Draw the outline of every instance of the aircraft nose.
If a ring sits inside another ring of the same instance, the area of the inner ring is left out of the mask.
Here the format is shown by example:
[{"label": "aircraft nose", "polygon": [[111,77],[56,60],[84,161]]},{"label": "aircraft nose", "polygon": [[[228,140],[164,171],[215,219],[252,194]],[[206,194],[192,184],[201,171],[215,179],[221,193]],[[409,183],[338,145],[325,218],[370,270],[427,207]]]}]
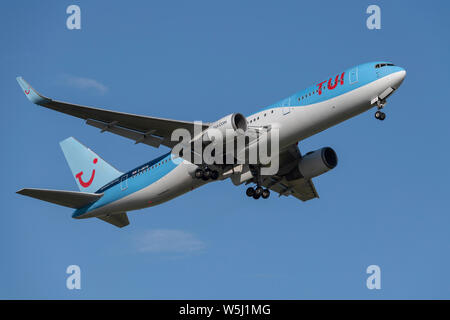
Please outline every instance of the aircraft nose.
[{"label": "aircraft nose", "polygon": [[400,88],[399,87],[402,83],[406,76],[406,70],[402,68],[399,69],[402,69],[394,73],[393,81],[392,86],[396,89]]}]

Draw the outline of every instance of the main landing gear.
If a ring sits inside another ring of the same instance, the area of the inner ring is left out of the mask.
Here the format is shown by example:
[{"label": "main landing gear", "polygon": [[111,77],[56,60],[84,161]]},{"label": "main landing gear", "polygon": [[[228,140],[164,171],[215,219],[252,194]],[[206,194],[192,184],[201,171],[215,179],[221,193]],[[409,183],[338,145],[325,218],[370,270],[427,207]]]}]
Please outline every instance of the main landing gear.
[{"label": "main landing gear", "polygon": [[257,199],[261,198],[265,199],[269,198],[270,194],[270,193],[269,189],[265,189],[261,187],[262,181],[260,172],[261,168],[258,166],[251,166],[250,169],[253,175],[256,179],[256,184],[257,184],[256,188],[252,187],[249,187],[246,191],[246,195],[249,197],[254,197],[252,198]]},{"label": "main landing gear", "polygon": [[270,193],[269,189],[264,189],[260,186],[255,187],[257,188],[249,187],[246,191],[246,195],[249,197],[253,197],[254,199],[258,199],[262,197],[264,199],[265,199],[269,198],[270,194]]},{"label": "main landing gear", "polygon": [[202,180],[206,181],[210,179],[215,180],[217,180],[219,176],[219,172],[215,170],[211,170],[210,168],[206,167],[204,168],[200,168],[196,169],[195,173],[195,177],[198,179],[202,179]]},{"label": "main landing gear", "polygon": [[380,111],[384,106],[386,102],[378,100],[377,103],[378,110],[375,113],[375,118],[382,121],[383,120],[386,118],[386,114],[384,112]]}]

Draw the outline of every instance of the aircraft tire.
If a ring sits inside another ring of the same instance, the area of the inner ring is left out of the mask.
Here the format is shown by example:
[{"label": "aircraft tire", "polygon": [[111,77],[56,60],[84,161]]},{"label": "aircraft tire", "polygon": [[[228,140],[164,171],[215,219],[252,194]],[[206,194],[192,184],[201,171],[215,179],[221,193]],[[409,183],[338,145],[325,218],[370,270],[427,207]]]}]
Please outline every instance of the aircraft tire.
[{"label": "aircraft tire", "polygon": [[214,169],[211,173],[211,179],[216,180],[217,180],[219,176],[219,172],[215,170]]},{"label": "aircraft tire", "polygon": [[203,178],[203,170],[199,168],[195,170],[195,176],[198,180],[199,179]]}]

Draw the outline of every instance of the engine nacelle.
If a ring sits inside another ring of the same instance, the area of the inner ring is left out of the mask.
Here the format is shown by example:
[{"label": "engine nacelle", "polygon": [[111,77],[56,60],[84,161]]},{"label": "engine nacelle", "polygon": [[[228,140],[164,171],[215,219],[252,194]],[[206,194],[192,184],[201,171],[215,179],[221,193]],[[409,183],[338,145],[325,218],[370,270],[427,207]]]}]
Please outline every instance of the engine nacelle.
[{"label": "engine nacelle", "polygon": [[211,137],[215,136],[213,130],[220,130],[224,139],[228,135],[233,134],[240,128],[244,133],[247,129],[247,120],[242,114],[238,113],[233,113],[211,124],[211,126],[204,132],[203,136],[204,140],[211,140]]},{"label": "engine nacelle", "polygon": [[331,147],[325,147],[306,154],[299,160],[298,169],[303,177],[307,179],[313,178],[318,176],[336,167],[338,160],[337,156],[335,152]]}]

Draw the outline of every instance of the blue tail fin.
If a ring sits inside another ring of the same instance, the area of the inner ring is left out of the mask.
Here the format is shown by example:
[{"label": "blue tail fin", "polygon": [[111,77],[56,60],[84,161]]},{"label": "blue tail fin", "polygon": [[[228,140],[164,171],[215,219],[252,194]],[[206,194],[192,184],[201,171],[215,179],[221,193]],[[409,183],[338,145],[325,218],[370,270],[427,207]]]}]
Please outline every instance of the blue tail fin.
[{"label": "blue tail fin", "polygon": [[72,137],[70,137],[60,142],[60,145],[80,191],[87,192],[94,192],[121,175],[122,173],[113,167],[91,150]]}]

